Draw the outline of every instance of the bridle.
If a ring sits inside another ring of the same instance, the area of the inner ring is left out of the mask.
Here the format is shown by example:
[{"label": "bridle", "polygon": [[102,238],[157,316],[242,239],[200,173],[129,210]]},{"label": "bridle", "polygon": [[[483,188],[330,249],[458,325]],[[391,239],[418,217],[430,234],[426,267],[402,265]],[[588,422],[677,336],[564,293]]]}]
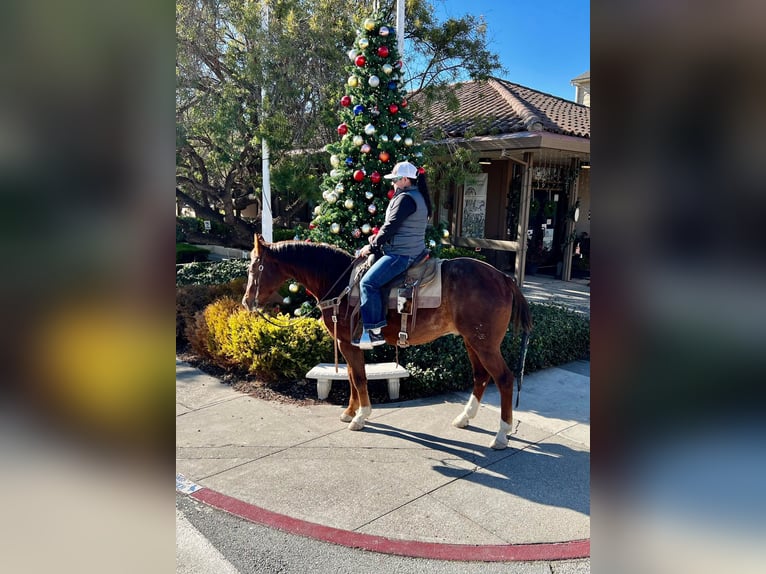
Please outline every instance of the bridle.
[{"label": "bridle", "polygon": [[[344,297],[350,293],[351,287],[347,285],[341,293],[336,297],[329,299],[327,297],[338,285],[345,276],[353,267],[358,259],[354,258],[348,266],[328,290],[324,297],[320,299],[316,305],[321,310],[332,309],[333,334],[336,371],[338,370],[338,349],[337,326],[340,305]],[[260,290],[260,280],[265,267],[258,256],[252,262],[248,270],[248,282],[252,279],[255,286],[254,309],[258,316],[262,318],[270,324],[280,328],[285,328],[294,324],[288,319],[288,325],[279,325],[273,321],[259,309],[258,301]],[[252,270],[257,263],[257,277]],[[357,283],[361,277],[360,273],[356,279]],[[309,319],[305,317],[300,320]]]},{"label": "bridle", "polygon": [[281,325],[276,323],[272,320],[260,310],[260,306],[258,305],[258,301],[260,289],[260,280],[265,266],[260,261],[260,257],[257,257],[251,264],[248,270],[248,281],[255,275],[251,268],[255,266],[255,262],[259,262],[257,269],[257,277],[253,280],[256,290],[252,310],[256,311],[256,314],[270,324],[279,328],[286,328],[292,324],[288,321],[288,325]]},{"label": "bridle", "polygon": [[258,307],[258,300],[260,288],[260,279],[264,269],[263,263],[260,263],[260,257],[256,257],[251,264],[248,269],[248,278],[249,282],[254,275],[252,269],[257,261],[259,263],[257,271],[258,273],[257,277],[254,281],[256,289],[254,300],[254,307],[257,311]]}]

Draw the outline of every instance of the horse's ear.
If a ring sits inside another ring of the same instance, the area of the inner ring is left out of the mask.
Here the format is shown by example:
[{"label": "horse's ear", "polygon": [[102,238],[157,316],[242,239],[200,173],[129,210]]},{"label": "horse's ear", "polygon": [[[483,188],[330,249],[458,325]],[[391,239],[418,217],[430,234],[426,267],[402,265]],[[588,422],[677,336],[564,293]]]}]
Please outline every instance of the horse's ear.
[{"label": "horse's ear", "polygon": [[254,251],[255,257],[260,257],[260,241],[261,239],[258,233],[254,234]]}]

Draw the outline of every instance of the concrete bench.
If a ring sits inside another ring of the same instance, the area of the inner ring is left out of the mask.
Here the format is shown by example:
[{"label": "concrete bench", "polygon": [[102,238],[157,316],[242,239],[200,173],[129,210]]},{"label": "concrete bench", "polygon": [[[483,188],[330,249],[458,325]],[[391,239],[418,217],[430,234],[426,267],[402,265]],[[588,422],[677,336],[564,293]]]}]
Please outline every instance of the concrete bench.
[{"label": "concrete bench", "polygon": [[[388,383],[388,394],[390,399],[395,400],[399,398],[400,379],[408,377],[410,372],[395,363],[388,363],[366,364],[365,369],[368,380],[375,380],[386,379]],[[334,363],[321,363],[313,368],[306,374],[306,378],[317,379],[317,393],[320,400],[327,399],[333,380],[349,380],[346,364],[339,364],[337,374]]]}]

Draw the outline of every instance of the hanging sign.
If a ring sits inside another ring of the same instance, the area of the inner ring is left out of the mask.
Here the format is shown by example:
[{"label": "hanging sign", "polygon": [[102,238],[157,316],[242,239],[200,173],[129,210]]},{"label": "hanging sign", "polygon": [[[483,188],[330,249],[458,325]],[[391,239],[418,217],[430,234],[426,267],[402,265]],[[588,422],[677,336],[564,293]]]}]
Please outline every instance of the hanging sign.
[{"label": "hanging sign", "polygon": [[487,173],[483,173],[466,176],[464,183],[462,229],[462,237],[484,238],[486,211],[487,187]]}]

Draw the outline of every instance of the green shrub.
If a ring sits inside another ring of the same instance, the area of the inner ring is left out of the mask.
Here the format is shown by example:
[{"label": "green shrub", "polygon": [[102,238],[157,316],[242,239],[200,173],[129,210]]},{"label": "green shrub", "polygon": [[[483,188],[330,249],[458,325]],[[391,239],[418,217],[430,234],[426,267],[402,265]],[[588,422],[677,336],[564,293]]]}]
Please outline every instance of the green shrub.
[{"label": "green shrub", "polygon": [[[577,360],[588,358],[590,350],[590,325],[588,317],[557,305],[529,303],[534,325],[530,338],[524,372],[531,372]],[[520,336],[509,333],[505,338],[501,347],[502,352],[512,369],[515,369],[518,358]]]},{"label": "green shrub", "polygon": [[217,365],[234,371],[250,373],[265,381],[301,379],[317,363],[332,360],[332,340],[320,320],[305,318],[288,324],[289,315],[277,315],[270,320],[242,309],[237,301],[227,298],[223,298],[207,306],[202,313],[197,314],[193,329],[188,334],[193,351],[211,360]]},{"label": "green shrub", "polygon": [[[188,322],[187,336],[194,351],[207,357],[219,366],[241,373],[247,372],[267,381],[301,379],[316,363],[333,361],[332,340],[320,319],[304,318],[286,326],[289,316],[280,314],[273,319],[275,326],[257,315],[245,311],[239,304],[240,291],[233,299],[222,299],[206,307],[204,313],[198,313],[195,321]],[[413,398],[472,388],[472,369],[461,336],[446,335],[430,343],[400,350],[399,361],[411,372],[406,387],[406,395]],[[588,318],[573,311],[554,305],[530,303],[534,326],[530,339],[525,368],[526,373],[589,357],[590,335]],[[520,336],[509,331],[500,348],[511,370],[516,369],[519,353]],[[368,363],[393,361],[396,353],[394,347],[384,346],[368,352],[366,356]],[[190,293],[205,286],[185,287]]]},{"label": "green shrub", "polygon": [[229,317],[240,310],[244,311],[238,301],[228,297],[224,297],[205,307],[203,312],[199,313],[195,316],[194,329],[188,334],[191,347],[194,352],[211,360],[223,368],[233,367],[236,371],[239,363],[228,356],[228,351],[231,347],[231,334],[228,327]]},{"label": "green shrub", "polygon": [[232,229],[228,226],[215,220],[210,220],[210,230],[205,230],[204,225],[204,220],[201,218],[187,217],[176,217],[176,242],[185,241],[188,234],[203,234],[211,239],[211,243],[224,244],[232,238]]},{"label": "green shrub", "polygon": [[297,232],[296,229],[285,229],[277,228],[272,230],[273,242],[276,242],[288,240],[293,240],[296,236]]},{"label": "green shrub", "polygon": [[403,365],[410,373],[410,377],[407,381],[409,395],[415,397],[428,396],[451,391],[464,390],[472,386],[472,370],[462,337],[453,335],[447,335],[427,344],[410,347],[403,351],[400,356]]},{"label": "green shrub", "polygon": [[220,261],[200,262],[190,263],[178,268],[176,272],[176,286],[197,284],[198,285],[209,285],[224,284],[237,279],[246,278],[249,265],[249,260],[245,259],[232,259]]},{"label": "green shrub", "polygon": [[181,264],[193,262],[199,262],[206,261],[210,252],[209,250],[193,245],[186,243],[176,243],[176,263]]},{"label": "green shrub", "polygon": [[460,257],[466,257],[476,259],[482,261],[486,261],[488,257],[473,249],[457,247],[445,247],[440,250],[439,258],[444,259],[452,259]]},{"label": "green shrub", "polygon": [[217,299],[224,297],[240,300],[244,292],[246,279],[241,278],[221,285],[188,285],[176,288],[176,344],[179,349],[183,348],[189,341],[189,330],[194,328],[195,316],[211,303]]},{"label": "green shrub", "polygon": [[[589,358],[590,334],[588,317],[555,305],[529,303],[534,325],[530,338],[525,364],[525,374],[580,359]],[[400,362],[410,373],[407,383],[407,394],[411,397],[429,396],[445,392],[472,389],[472,368],[461,336],[447,335],[427,344],[410,347],[400,351]],[[501,351],[510,368],[515,371],[518,362],[520,337],[509,330],[501,346]],[[385,362],[394,360],[395,350],[387,346],[372,351],[367,357],[369,362]]]},{"label": "green shrub", "polygon": [[185,241],[188,233],[198,233],[204,230],[202,221],[203,220],[191,217],[176,217],[176,239],[177,243]]}]

